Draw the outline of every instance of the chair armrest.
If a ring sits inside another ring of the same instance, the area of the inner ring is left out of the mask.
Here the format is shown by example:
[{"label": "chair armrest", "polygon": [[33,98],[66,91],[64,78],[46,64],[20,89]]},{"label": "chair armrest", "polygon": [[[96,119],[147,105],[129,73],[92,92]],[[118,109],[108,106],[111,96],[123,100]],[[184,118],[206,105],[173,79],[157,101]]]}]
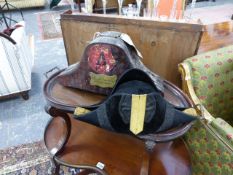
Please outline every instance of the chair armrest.
[{"label": "chair armrest", "polygon": [[16,44],[15,40],[13,39],[9,36],[1,32],[0,31],[0,36],[6,39],[12,43],[12,44]]},{"label": "chair armrest", "polygon": [[[207,110],[204,106],[201,105],[201,103],[198,97],[197,97],[192,84],[191,78],[191,74],[189,66],[187,63],[183,62],[178,65],[178,69],[181,74],[182,82],[182,89],[190,98],[196,107],[196,109],[199,115],[203,115],[204,118],[209,122],[213,120],[214,120],[214,118]],[[200,108],[200,105],[203,107]]]},{"label": "chair armrest", "polygon": [[233,147],[233,127],[225,121],[224,120],[220,118],[217,118],[213,120],[210,124],[218,133],[223,139],[230,147]]}]

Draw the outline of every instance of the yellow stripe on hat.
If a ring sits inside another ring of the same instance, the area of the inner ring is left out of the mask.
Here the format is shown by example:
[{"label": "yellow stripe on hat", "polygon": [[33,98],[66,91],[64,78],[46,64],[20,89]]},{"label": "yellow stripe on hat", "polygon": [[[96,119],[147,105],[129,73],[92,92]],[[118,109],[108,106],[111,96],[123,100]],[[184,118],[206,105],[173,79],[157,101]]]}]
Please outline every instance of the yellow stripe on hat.
[{"label": "yellow stripe on hat", "polygon": [[136,135],[142,131],[143,131],[145,115],[146,107],[146,103],[147,95],[132,95],[131,113],[130,124],[130,131]]},{"label": "yellow stripe on hat", "polygon": [[85,114],[91,111],[89,110],[81,107],[77,107],[74,112],[74,115],[80,115]]}]

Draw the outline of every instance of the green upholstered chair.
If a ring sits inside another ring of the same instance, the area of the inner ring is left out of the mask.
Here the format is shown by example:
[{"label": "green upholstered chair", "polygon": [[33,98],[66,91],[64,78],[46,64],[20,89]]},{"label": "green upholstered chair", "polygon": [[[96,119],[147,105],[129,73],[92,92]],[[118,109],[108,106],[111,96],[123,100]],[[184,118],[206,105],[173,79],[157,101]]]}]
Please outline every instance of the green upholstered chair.
[{"label": "green upholstered chair", "polygon": [[198,55],[197,55],[187,59],[179,65],[179,70],[182,76],[182,87],[183,89],[191,99],[195,105],[199,104],[203,107],[196,108],[198,112],[203,115],[203,119],[197,122],[191,130],[185,135],[185,139],[190,149],[192,160],[193,174],[222,174],[227,175],[233,174],[233,99],[233,45]]}]

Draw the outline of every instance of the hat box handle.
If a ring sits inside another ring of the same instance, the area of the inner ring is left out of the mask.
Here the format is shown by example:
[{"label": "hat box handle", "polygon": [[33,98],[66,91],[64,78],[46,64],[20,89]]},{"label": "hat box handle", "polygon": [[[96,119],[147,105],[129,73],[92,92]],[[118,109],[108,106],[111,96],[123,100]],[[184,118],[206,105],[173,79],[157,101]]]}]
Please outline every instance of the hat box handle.
[{"label": "hat box handle", "polygon": [[[56,70],[57,70],[54,74],[58,72],[59,70],[60,72],[60,68],[56,66],[54,67],[48,71],[44,73],[44,75],[46,78],[47,80],[49,77],[49,75],[48,74]],[[52,73],[52,75],[53,75],[53,74]]]}]

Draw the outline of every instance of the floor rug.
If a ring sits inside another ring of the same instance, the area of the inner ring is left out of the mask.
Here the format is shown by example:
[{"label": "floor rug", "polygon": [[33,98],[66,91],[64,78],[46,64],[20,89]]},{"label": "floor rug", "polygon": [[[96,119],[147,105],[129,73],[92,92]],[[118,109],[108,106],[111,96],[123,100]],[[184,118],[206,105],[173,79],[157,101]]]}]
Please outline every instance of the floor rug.
[{"label": "floor rug", "polygon": [[[19,146],[12,147],[2,150],[0,150],[0,175],[51,175],[52,173],[52,165],[50,161],[49,156],[47,152],[43,142],[41,141],[39,142],[32,143],[28,144],[24,144]],[[78,171],[78,170],[73,169],[61,166],[60,175],[76,175]]]},{"label": "floor rug", "polygon": [[71,8],[70,5],[70,1],[72,0],[61,0],[58,5],[53,8],[54,11],[45,12],[39,13],[37,13],[38,17],[38,24],[40,31],[42,41],[43,40],[48,40],[53,39],[62,38],[62,34],[60,24],[60,15],[65,11]]},{"label": "floor rug", "polygon": [[38,20],[38,24],[40,31],[42,41],[43,40],[48,40],[53,39],[62,38],[62,34],[60,24],[60,14],[64,12],[65,11],[49,11],[51,12],[46,12],[38,13],[37,16]]}]

